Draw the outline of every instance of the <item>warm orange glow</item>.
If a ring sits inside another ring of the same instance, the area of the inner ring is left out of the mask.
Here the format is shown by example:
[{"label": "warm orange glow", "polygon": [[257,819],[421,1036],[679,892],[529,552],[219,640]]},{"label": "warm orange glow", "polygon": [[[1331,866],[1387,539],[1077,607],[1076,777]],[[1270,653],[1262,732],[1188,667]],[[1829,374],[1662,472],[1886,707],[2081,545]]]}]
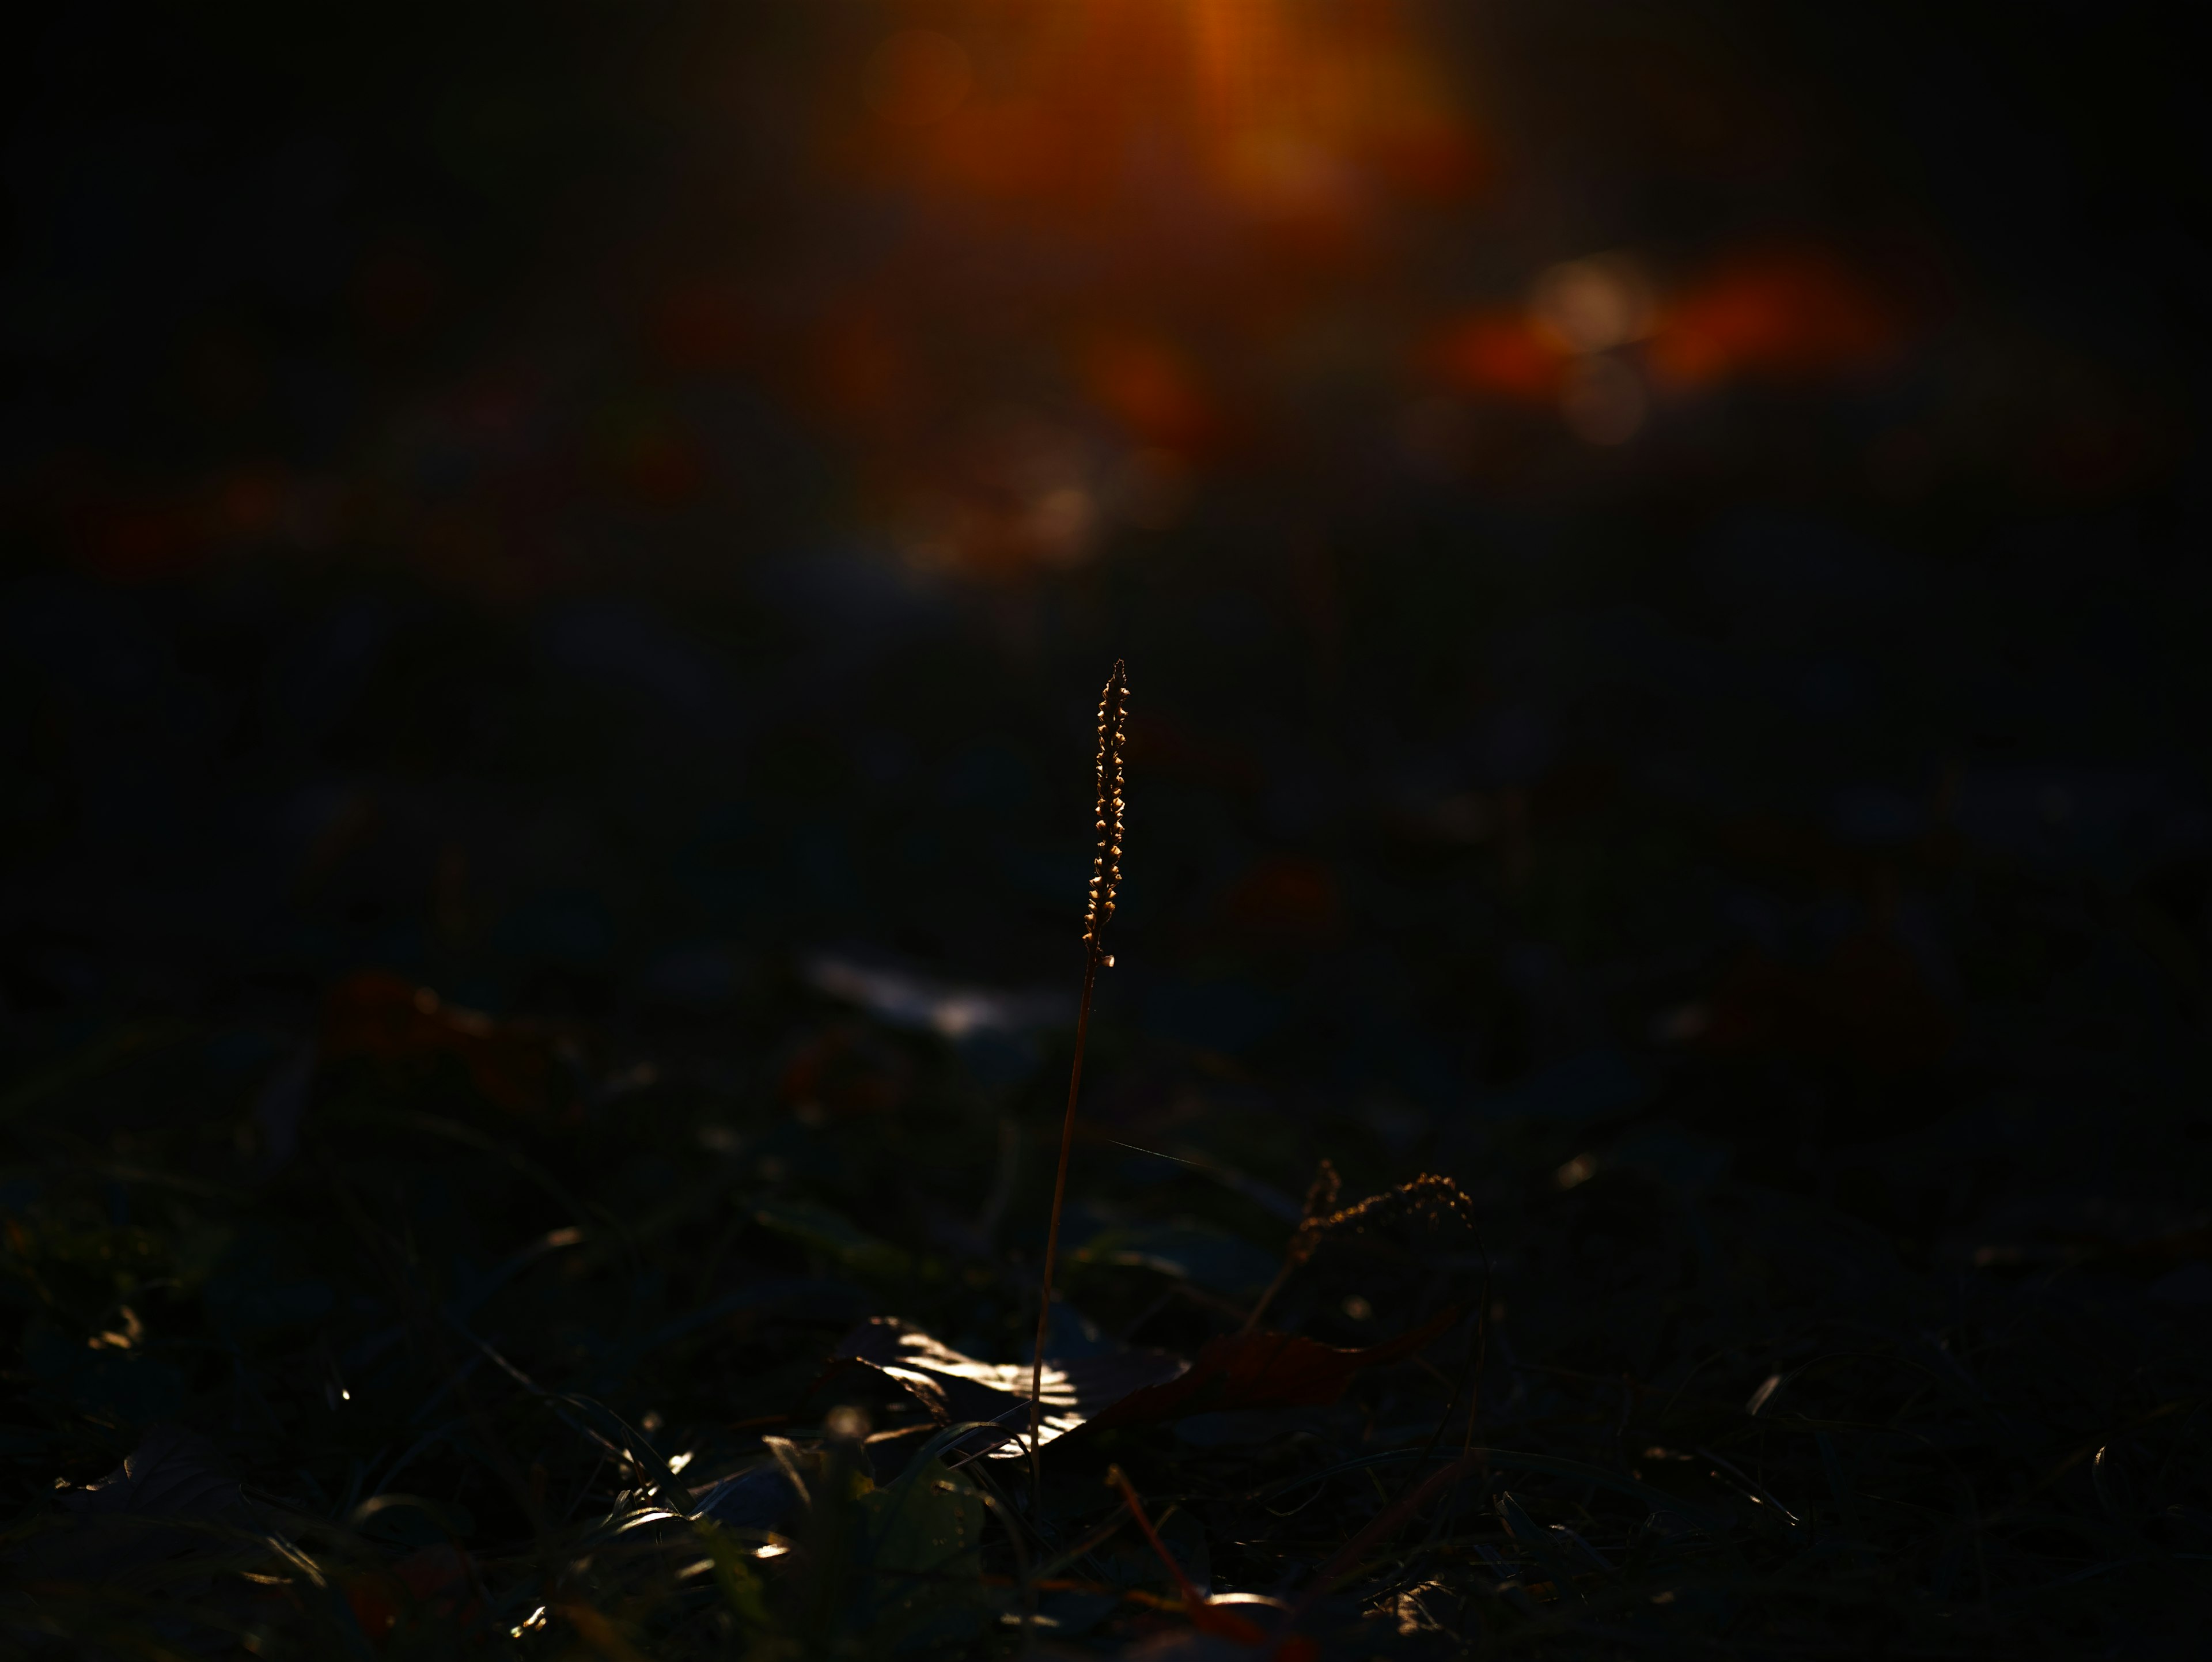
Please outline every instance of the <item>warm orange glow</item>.
[{"label": "warm orange glow", "polygon": [[[1094,214],[1110,203],[1132,210],[1164,180],[1199,190],[1218,210],[1352,231],[1382,194],[1450,198],[1480,182],[1480,147],[1414,33],[1407,8],[1393,0],[1322,8],[1261,0],[1099,0],[1044,9],[973,3],[932,10],[942,27],[898,29],[882,41],[866,69],[866,98],[880,125],[854,154],[931,192],[1009,200],[1056,216]],[[960,44],[963,32],[990,43],[988,53]]]},{"label": "warm orange glow", "polygon": [[1741,249],[1665,298],[1635,255],[1620,253],[1565,261],[1537,274],[1525,309],[1485,308],[1463,314],[1429,337],[1425,369],[1455,391],[1504,402],[1553,405],[1569,430],[1593,445],[1621,444],[1642,429],[1650,409],[1650,389],[1683,393],[1751,379],[1811,385],[1881,370],[1893,362],[1904,344],[1901,323],[1874,288],[1836,255],[1815,247]]},{"label": "warm orange glow", "polygon": [[1430,57],[1419,51],[1401,9],[1389,4],[1322,9],[1285,6],[1266,0],[1196,0],[1188,7],[1196,110],[1212,174],[1229,194],[1258,213],[1330,218],[1358,211],[1362,191],[1377,183],[1413,194],[1449,197],[1469,189],[1477,180],[1480,157],[1466,121],[1436,77]]},{"label": "warm orange glow", "polygon": [[935,30],[912,28],[899,31],[884,40],[869,62],[866,98],[876,115],[896,127],[927,127],[951,115],[964,101],[973,82],[968,52],[952,38]]},{"label": "warm orange glow", "polygon": [[[1266,366],[1324,314],[1346,282],[1388,278],[1395,218],[1412,205],[1463,198],[1480,182],[1481,145],[1403,0],[1321,6],[1258,0],[1073,0],[1050,6],[940,0],[887,9],[884,33],[854,65],[858,98],[824,107],[822,154],[830,189],[874,191],[900,203],[914,234],[864,284],[812,301],[796,369],[812,404],[857,445],[874,508],[897,527],[910,558],[932,568],[1003,571],[1084,558],[1113,524],[1164,527],[1183,514],[1210,464],[1268,444],[1279,420]],[[695,307],[676,333],[702,346],[715,329]]]}]

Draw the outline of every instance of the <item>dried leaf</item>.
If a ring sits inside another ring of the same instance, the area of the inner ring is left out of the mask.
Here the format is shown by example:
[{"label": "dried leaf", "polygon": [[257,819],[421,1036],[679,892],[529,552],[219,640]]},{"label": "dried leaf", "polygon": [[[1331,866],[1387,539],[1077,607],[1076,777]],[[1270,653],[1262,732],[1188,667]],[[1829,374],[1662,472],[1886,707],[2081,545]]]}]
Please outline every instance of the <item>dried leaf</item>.
[{"label": "dried leaf", "polygon": [[[1409,1357],[1455,1323],[1462,1312],[1451,1306],[1400,1337],[1365,1349],[1341,1349],[1298,1336],[1267,1331],[1218,1338],[1203,1347],[1194,1364],[1158,1351],[1132,1349],[1047,1365],[1043,1376],[1042,1446],[1089,1424],[1102,1428],[1143,1423],[1230,1409],[1322,1405],[1337,1401],[1356,1373]],[[1026,1365],[980,1362],[893,1318],[879,1318],[858,1327],[833,1353],[831,1363],[864,1365],[906,1387],[941,1424],[983,1421],[1007,1427],[1005,1453],[1020,1452],[1013,1441],[1025,1424],[1030,1377]]]},{"label": "dried leaf", "polygon": [[[1026,1364],[980,1362],[893,1318],[878,1318],[862,1324],[839,1344],[831,1363],[866,1366],[912,1392],[941,1424],[977,1421],[1005,1425],[1009,1440],[1025,1430],[1030,1370]],[[1069,1434],[1115,1403],[1173,1378],[1187,1366],[1182,1358],[1139,1348],[1048,1364],[1043,1372],[1041,1446]]]},{"label": "dried leaf", "polygon": [[76,1492],[63,1495],[62,1505],[70,1511],[88,1515],[125,1513],[173,1517],[213,1517],[227,1513],[241,1503],[241,1489],[214,1446],[201,1435],[173,1425],[150,1427],[139,1446],[116,1470]]},{"label": "dried leaf", "polygon": [[1262,1331],[1220,1337],[1207,1342],[1188,1370],[1172,1380],[1135,1391],[1091,1418],[1102,1428],[1236,1409],[1326,1405],[1338,1400],[1356,1373],[1410,1357],[1458,1321],[1462,1311],[1452,1306],[1399,1337],[1364,1349],[1342,1349],[1294,1335]]},{"label": "dried leaf", "polygon": [[40,1578],[73,1581],[107,1581],[149,1565],[212,1555],[227,1545],[219,1534],[192,1525],[238,1525],[246,1521],[247,1507],[240,1485],[213,1445],[197,1434],[167,1424],[153,1426],[120,1467],[83,1489],[63,1494],[60,1505],[73,1516],[59,1528],[27,1544],[15,1558],[21,1574]]}]

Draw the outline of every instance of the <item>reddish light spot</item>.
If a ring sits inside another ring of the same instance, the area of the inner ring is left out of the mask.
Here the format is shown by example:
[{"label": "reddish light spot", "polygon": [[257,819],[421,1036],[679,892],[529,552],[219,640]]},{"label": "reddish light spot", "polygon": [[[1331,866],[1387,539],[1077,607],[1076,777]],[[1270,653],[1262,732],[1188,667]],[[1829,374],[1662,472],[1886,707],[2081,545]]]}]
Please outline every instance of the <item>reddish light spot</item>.
[{"label": "reddish light spot", "polygon": [[106,505],[92,514],[81,547],[86,562],[100,576],[116,582],[144,581],[177,574],[197,564],[209,545],[203,517],[182,502],[159,502]]},{"label": "reddish light spot", "polygon": [[1216,419],[1199,380],[1188,361],[1170,344],[1142,334],[1115,334],[1095,339],[1083,355],[1084,380],[1093,399],[1146,443],[1188,455],[1205,449],[1215,435]]},{"label": "reddish light spot", "polygon": [[1449,383],[1459,390],[1527,403],[1549,405],[1557,400],[1563,384],[1566,360],[1560,351],[1517,310],[1476,312],[1449,326],[1433,341],[1431,354],[1434,367]]},{"label": "reddish light spot", "polygon": [[1646,350],[1656,378],[1679,387],[1699,387],[1747,377],[1794,382],[1828,380],[1881,368],[1894,357],[1901,344],[1902,326],[1884,298],[1834,254],[1822,249],[1784,247],[1743,251],[1725,260],[1664,308],[1657,332]]},{"label": "reddish light spot", "polygon": [[1390,1341],[1363,1349],[1342,1349],[1297,1336],[1264,1330],[1216,1337],[1201,1347],[1190,1368],[1175,1379],[1132,1392],[1090,1421],[1093,1428],[1147,1423],[1193,1413],[1241,1408],[1329,1404],[1337,1401],[1357,1373],[1414,1355],[1458,1321],[1463,1310],[1449,1306],[1416,1327]]},{"label": "reddish light spot", "polygon": [[1376,143],[1371,163],[1379,177],[1410,198],[1440,203],[1461,202],[1478,195],[1489,182],[1488,160],[1461,119],[1439,112],[1423,119],[1409,121]]}]

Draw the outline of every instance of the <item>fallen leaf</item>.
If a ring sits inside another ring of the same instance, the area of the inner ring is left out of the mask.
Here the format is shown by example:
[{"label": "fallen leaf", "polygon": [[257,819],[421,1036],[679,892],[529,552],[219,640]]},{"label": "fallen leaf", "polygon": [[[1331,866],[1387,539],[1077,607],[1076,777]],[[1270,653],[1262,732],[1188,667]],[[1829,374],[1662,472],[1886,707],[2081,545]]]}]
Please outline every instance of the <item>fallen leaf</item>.
[{"label": "fallen leaf", "polygon": [[246,1521],[248,1509],[239,1483],[214,1446],[203,1436],[173,1425],[154,1425],[119,1468],[84,1488],[62,1494],[59,1503],[73,1518],[27,1545],[15,1558],[21,1573],[37,1578],[70,1581],[107,1581],[148,1566],[212,1555],[233,1545],[215,1531],[192,1525],[240,1526]]},{"label": "fallen leaf", "polygon": [[[1026,1436],[1031,1368],[1028,1364],[978,1362],[896,1318],[877,1318],[855,1329],[833,1352],[830,1366],[860,1365],[880,1373],[911,1392],[940,1424],[982,1422],[1006,1426],[1007,1440]],[[1174,1377],[1188,1365],[1182,1359],[1159,1351],[1132,1349],[1046,1364],[1042,1376],[1040,1446],[1074,1430],[1114,1403]]]},{"label": "fallen leaf", "polygon": [[1356,1373],[1410,1357],[1456,1323],[1463,1312],[1451,1306],[1399,1337],[1364,1349],[1341,1349],[1297,1336],[1262,1330],[1210,1340],[1188,1370],[1173,1379],[1133,1392],[1092,1417],[1091,1424],[1102,1428],[1237,1409],[1328,1405],[1339,1399]]},{"label": "fallen leaf", "polygon": [[88,1515],[125,1513],[166,1516],[214,1516],[238,1506],[242,1496],[238,1481],[229,1474],[218,1452],[205,1438],[171,1424],[150,1427],[140,1445],[115,1471],[77,1491],[63,1495],[62,1505],[70,1511]]},{"label": "fallen leaf", "polygon": [[[1088,1425],[1106,1428],[1234,1409],[1324,1405],[1337,1401],[1356,1373],[1409,1357],[1455,1323],[1462,1311],[1449,1306],[1406,1335],[1365,1349],[1342,1349],[1292,1335],[1265,1331],[1217,1338],[1203,1347],[1194,1364],[1159,1351],[1133,1349],[1047,1364],[1043,1372],[1040,1447]],[[1023,1363],[981,1363],[893,1318],[878,1318],[854,1330],[831,1355],[831,1367],[860,1364],[895,1381],[917,1397],[940,1424],[984,1422],[1008,1428],[995,1449],[1005,1454],[1021,1453],[1027,1425],[1030,1368]]]}]

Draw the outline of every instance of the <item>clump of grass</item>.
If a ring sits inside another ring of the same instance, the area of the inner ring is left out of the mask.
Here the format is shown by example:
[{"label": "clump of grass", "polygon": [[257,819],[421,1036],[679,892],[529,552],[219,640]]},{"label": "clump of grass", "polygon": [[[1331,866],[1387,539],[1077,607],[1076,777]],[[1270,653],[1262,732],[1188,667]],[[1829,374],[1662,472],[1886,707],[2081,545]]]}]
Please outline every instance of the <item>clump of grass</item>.
[{"label": "clump of grass", "polygon": [[1043,1253],[1032,1369],[1029,1434],[1035,1517],[1042,1520],[1042,1470],[1038,1446],[1042,1409],[1042,1354],[1048,1328],[1057,1242],[1064,1202],[1090,1015],[1098,971],[1114,962],[1103,946],[1103,929],[1114,916],[1121,871],[1125,808],[1124,773],[1128,689],[1125,661],[1117,659],[1103,688],[1098,709],[1096,762],[1095,855],[1084,923],[1085,967],[1069,1087]]}]

